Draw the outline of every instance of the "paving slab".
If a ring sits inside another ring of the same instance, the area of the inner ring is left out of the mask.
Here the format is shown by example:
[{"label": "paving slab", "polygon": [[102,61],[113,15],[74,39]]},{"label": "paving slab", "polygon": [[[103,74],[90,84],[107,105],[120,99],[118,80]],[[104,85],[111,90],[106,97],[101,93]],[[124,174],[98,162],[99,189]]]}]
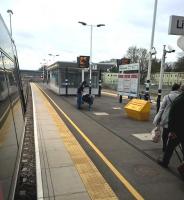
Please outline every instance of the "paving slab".
[{"label": "paving slab", "polygon": [[60,196],[56,196],[55,200],[90,200],[90,199],[87,193],[85,192],[79,192],[81,193],[76,193],[65,196],[65,195]]},{"label": "paving slab", "polygon": [[86,190],[75,168],[76,167],[70,166],[66,166],[68,167],[53,168],[51,169],[51,173],[53,181],[53,187],[56,195],[70,194],[80,192],[85,192]]}]

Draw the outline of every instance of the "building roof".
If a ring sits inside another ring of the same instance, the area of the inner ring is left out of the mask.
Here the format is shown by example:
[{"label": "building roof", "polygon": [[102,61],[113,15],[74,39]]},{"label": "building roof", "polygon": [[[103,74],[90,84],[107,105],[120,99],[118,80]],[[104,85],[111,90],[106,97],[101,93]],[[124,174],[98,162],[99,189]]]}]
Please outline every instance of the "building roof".
[{"label": "building roof", "polygon": [[[77,62],[73,62],[59,61],[60,62],[56,62],[48,66],[47,67],[48,71],[50,69],[59,68],[57,67],[62,68],[71,68],[69,67],[74,68],[79,68],[78,64]],[[96,65],[98,70],[101,69],[103,71],[105,71],[110,68],[115,66],[115,64],[107,63],[93,63],[93,65]]]}]

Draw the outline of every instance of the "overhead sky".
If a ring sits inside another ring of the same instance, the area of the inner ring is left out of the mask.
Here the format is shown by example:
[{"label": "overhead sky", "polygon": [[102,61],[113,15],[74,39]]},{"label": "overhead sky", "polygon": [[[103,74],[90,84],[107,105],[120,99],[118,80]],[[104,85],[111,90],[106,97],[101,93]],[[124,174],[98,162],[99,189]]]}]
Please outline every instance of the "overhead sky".
[{"label": "overhead sky", "polygon": [[[41,66],[40,62],[49,64],[55,61],[76,61],[78,55],[90,55],[90,27],[79,24],[78,21],[83,21],[90,25],[105,24],[106,26],[93,28],[93,38],[92,61],[97,62],[107,60],[114,58],[118,59],[124,57],[128,48],[133,45],[139,47],[145,48],[149,50],[150,46],[153,17],[153,13],[155,0],[51,0],[0,0],[0,13],[9,29],[9,16],[6,10],[10,9],[13,11],[12,22],[12,29],[13,37],[16,43],[19,59],[21,69],[37,69]],[[167,54],[167,61],[175,61],[181,49],[177,48],[177,42],[178,36],[168,34],[169,19],[170,15],[184,16],[184,5],[183,0],[158,0],[156,24],[155,29],[154,47],[157,49],[157,58],[161,58],[162,54],[163,45],[171,45],[176,51],[175,53]],[[58,55],[60,56],[49,56],[48,54]]]}]

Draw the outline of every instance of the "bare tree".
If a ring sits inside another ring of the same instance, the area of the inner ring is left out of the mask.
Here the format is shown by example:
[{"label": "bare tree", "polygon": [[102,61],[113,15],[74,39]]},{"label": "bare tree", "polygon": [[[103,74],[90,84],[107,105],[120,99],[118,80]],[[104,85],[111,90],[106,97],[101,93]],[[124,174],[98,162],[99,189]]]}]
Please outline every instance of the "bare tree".
[{"label": "bare tree", "polygon": [[131,63],[139,63],[140,65],[140,71],[141,75],[140,79],[141,83],[143,83],[146,77],[148,67],[148,63],[149,55],[147,49],[143,48],[137,48],[136,46],[132,46],[128,48],[126,56],[131,59]]},{"label": "bare tree", "polygon": [[131,63],[137,63],[139,59],[139,55],[138,48],[136,46],[132,46],[128,48],[126,55],[130,60],[131,58]]},{"label": "bare tree", "polygon": [[184,72],[184,56],[181,54],[180,54],[176,62],[175,63],[175,67],[174,71],[179,72]]}]

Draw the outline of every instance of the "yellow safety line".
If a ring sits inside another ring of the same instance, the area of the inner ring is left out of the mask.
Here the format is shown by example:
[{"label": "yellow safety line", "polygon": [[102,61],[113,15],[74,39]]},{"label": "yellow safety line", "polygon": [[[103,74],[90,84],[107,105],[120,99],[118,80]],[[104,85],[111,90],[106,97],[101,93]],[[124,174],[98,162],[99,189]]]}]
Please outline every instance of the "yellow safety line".
[{"label": "yellow safety line", "polygon": [[[110,96],[118,97],[119,95],[114,93],[102,91],[102,95],[103,94]],[[123,99],[127,99],[129,97],[125,96],[122,96]]]},{"label": "yellow safety line", "polygon": [[103,90],[102,94],[104,94],[112,96],[116,96],[117,98],[118,95],[113,93],[105,92]]},{"label": "yellow safety line", "polygon": [[116,176],[123,184],[127,189],[135,198],[135,199],[142,200],[144,199],[137,191],[126,179],[114,166],[103,154],[94,144],[80,129],[68,116],[64,111],[60,109],[60,108],[45,92],[38,86],[37,86],[50,100],[64,116],[72,125],[80,134],[93,149],[98,155],[105,163],[111,170]]},{"label": "yellow safety line", "polygon": [[101,174],[94,164],[88,156],[74,136],[68,128],[64,122],[51,104],[48,100],[46,96],[39,89],[39,88],[34,85],[34,94],[39,96],[47,109],[48,112],[52,118],[54,123],[58,127],[59,133],[66,148],[71,157],[72,160],[86,188],[86,191],[90,197],[91,200],[116,200],[118,199],[116,195]]}]

